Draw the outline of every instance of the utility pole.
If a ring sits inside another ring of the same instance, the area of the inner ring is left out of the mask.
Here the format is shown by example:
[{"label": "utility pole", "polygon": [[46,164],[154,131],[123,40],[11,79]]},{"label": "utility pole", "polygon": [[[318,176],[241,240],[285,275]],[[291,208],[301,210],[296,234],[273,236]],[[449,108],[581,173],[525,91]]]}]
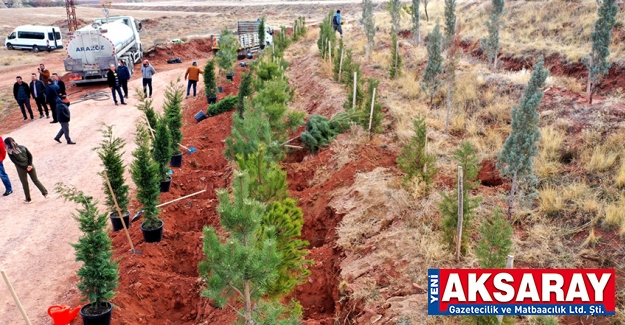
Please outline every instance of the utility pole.
[{"label": "utility pole", "polygon": [[66,9],[68,20],[68,27],[70,32],[77,30],[78,26],[77,20],[75,12],[75,0],[65,0],[66,4]]}]

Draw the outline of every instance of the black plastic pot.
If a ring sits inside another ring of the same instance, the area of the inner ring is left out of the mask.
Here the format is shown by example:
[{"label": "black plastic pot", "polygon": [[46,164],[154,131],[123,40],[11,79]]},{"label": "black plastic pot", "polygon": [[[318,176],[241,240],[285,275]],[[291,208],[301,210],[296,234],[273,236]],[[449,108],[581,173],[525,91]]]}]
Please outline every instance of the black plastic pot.
[{"label": "black plastic pot", "polygon": [[265,48],[265,45],[264,44],[260,44],[260,48],[261,50]]},{"label": "black plastic pot", "polygon": [[169,192],[170,190],[171,183],[172,179],[169,175],[166,181],[161,180],[160,183],[160,191],[161,193],[165,192]]},{"label": "black plastic pot", "polygon": [[143,223],[142,225],[141,223],[141,228],[145,242],[150,243],[159,242],[162,240],[163,236],[163,230],[164,224],[161,220],[161,224],[158,228],[149,230],[144,229]]},{"label": "black plastic pot", "polygon": [[227,79],[232,81],[234,77],[234,75],[226,75],[226,77]]},{"label": "black plastic pot", "polygon": [[80,309],[80,314],[82,318],[84,325],[110,325],[111,322],[112,306],[110,303],[106,302],[107,309],[108,310],[101,314],[93,315],[85,314],[92,305],[93,304],[89,304],[84,306]]},{"label": "black plastic pot", "polygon": [[197,122],[201,122],[203,120],[207,118],[207,116],[204,112],[204,111],[200,110],[202,111],[200,111],[194,116]]},{"label": "black plastic pot", "polygon": [[[111,221],[113,229],[113,231],[118,231],[123,229],[123,225],[121,219],[117,214],[117,212],[115,212],[108,215]],[[125,211],[123,216],[123,220],[128,228],[130,227],[130,213],[127,211]]]},{"label": "black plastic pot", "polygon": [[182,163],[182,157],[183,153],[182,152],[178,152],[180,153],[174,154],[171,158],[170,163],[170,167],[181,167]]},{"label": "black plastic pot", "polygon": [[217,101],[217,97],[207,97],[207,101],[209,105],[212,104],[216,103]]},{"label": "black plastic pot", "polygon": [[218,86],[218,91],[221,93],[225,92],[224,91],[222,86]]}]

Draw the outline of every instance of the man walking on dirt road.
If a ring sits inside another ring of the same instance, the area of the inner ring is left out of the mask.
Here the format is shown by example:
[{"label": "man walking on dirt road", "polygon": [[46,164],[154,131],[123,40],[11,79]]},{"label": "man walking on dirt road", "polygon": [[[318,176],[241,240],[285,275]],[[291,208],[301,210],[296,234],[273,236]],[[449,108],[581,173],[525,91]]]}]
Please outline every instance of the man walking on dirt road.
[{"label": "man walking on dirt road", "polygon": [[119,79],[120,81],[122,91],[123,89],[124,96],[127,100],[128,98],[128,81],[130,78],[130,72],[128,68],[123,60],[119,60],[119,65],[117,69]]},{"label": "man walking on dirt road", "polygon": [[335,32],[338,31],[342,37],[341,19],[340,10],[337,10],[333,17],[333,28]]},{"label": "man walking on dirt road", "polygon": [[28,120],[26,110],[27,109],[30,116],[31,120],[34,120],[34,118],[30,103],[30,88],[27,83],[23,82],[21,76],[16,76],[16,82],[13,88],[14,97],[16,100],[20,108],[24,118],[24,122]]},{"label": "man walking on dirt road", "polygon": [[71,140],[69,133],[70,112],[69,109],[69,101],[66,95],[60,95],[57,99],[57,103],[56,107],[58,116],[57,118],[61,126],[61,130],[58,133],[54,139],[56,142],[61,143],[60,139],[64,134],[66,140],[69,145],[77,144]]},{"label": "man walking on dirt road", "polygon": [[3,139],[0,136],[0,178],[2,181],[5,187],[5,192],[2,196],[7,196],[13,193],[11,183],[9,178],[5,171],[3,164],[3,162],[6,157],[6,151]]},{"label": "man walking on dirt road", "polygon": [[[141,69],[143,80],[143,88],[144,94],[149,98],[153,97],[152,96],[152,78],[153,76],[156,72],[152,65],[147,61],[149,60],[144,60],[143,65],[142,63]],[[149,87],[149,96],[146,90],[146,86]]]},{"label": "man walking on dirt road", "polygon": [[185,77],[184,77],[186,81],[188,76],[187,94],[186,97],[188,98],[190,94],[190,89],[192,85],[193,88],[193,96],[196,97],[196,91],[197,83],[199,79],[199,75],[204,73],[203,72],[198,66],[197,62],[194,61],[190,67],[186,70]]},{"label": "man walking on dirt road", "polygon": [[45,84],[40,80],[37,79],[37,75],[34,73],[31,74],[30,93],[35,101],[38,108],[40,114],[40,118],[44,118],[44,109],[46,118],[49,118],[49,114],[48,107],[46,104],[46,97],[45,99],[46,88]]},{"label": "man walking on dirt road", "polygon": [[116,96],[116,91],[119,95],[120,99],[122,105],[128,105],[124,102],[124,98],[122,94],[121,88],[121,84],[120,80],[119,75],[116,71],[115,66],[114,64],[110,64],[110,69],[107,73],[107,80],[108,84],[111,89],[113,98],[115,105],[119,105]]},{"label": "man walking on dirt road", "polygon": [[46,91],[46,98],[47,102],[50,106],[50,108],[53,120],[49,123],[58,123],[57,119],[56,104],[56,99],[58,98],[60,90],[58,86],[50,79],[49,79],[47,84]]}]

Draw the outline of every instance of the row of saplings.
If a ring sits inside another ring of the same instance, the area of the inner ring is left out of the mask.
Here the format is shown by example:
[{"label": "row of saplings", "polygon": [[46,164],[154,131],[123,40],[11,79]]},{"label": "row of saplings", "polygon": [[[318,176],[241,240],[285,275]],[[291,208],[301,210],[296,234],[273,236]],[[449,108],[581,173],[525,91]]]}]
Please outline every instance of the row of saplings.
[{"label": "row of saplings", "polygon": [[[303,19],[297,19],[298,32],[291,38],[284,37],[270,50],[260,56],[257,65],[243,79],[241,87],[246,95],[237,97],[237,114],[232,114],[233,124],[232,134],[227,140],[224,155],[238,166],[232,185],[232,196],[227,189],[218,190],[220,223],[228,233],[228,241],[222,240],[214,228],[204,227],[204,251],[206,259],[198,264],[199,272],[207,287],[201,294],[211,299],[220,307],[230,306],[246,324],[299,324],[302,313],[300,304],[293,300],[286,307],[281,303],[310,273],[305,267],[312,262],[305,259],[307,242],[299,239],[304,221],[302,212],[294,200],[288,197],[286,175],[277,163],[286,156],[283,144],[288,130],[294,130],[303,123],[304,114],[288,110],[287,103],[294,94],[282,72],[288,66],[281,56],[291,41],[304,35]],[[73,246],[76,251],[76,261],[84,262],[78,273],[78,288],[88,303],[80,311],[84,324],[110,324],[113,299],[119,280],[117,261],[112,260],[112,243],[106,232],[107,218],[111,220],[115,231],[129,226],[129,193],[124,178],[123,149],[125,145],[123,139],[113,136],[113,127],[105,125],[101,130],[104,138],[96,149],[104,167],[101,173],[109,214],[98,212],[96,199],[75,188],[59,183],[55,190],[65,198],[81,205],[75,217],[83,234]],[[159,242],[162,238],[163,221],[159,219],[159,192],[168,188],[171,178],[168,163],[180,160],[182,90],[179,85],[171,83],[167,90],[163,116],[159,116],[151,107],[152,101],[141,97],[140,109],[145,113],[145,121],[137,124],[136,139],[137,147],[133,153],[131,176],[137,187],[137,201],[142,205],[144,221],[141,226],[146,242]],[[244,301],[244,308],[238,311],[230,302],[237,299]]]},{"label": "row of saplings", "polygon": [[[125,141],[113,134],[113,126],[105,125],[101,128],[103,139],[95,149],[102,162],[103,170],[100,174],[103,180],[103,190],[105,194],[105,204],[109,213],[100,213],[97,207],[98,202],[92,197],[73,187],[58,182],[55,190],[67,200],[74,201],[82,206],[74,217],[79,223],[79,227],[83,234],[77,243],[72,245],[76,251],[76,261],[84,262],[77,274],[79,278],[78,288],[89,303],[81,308],[80,313],[85,325],[96,324],[110,324],[112,305],[109,301],[115,296],[114,291],[118,285],[118,276],[117,261],[111,260],[113,254],[111,241],[106,231],[107,218],[111,220],[113,230],[117,231],[130,226],[129,198],[129,188],[124,179],[125,168],[123,160]],[[144,207],[138,215],[144,215],[141,228],[145,242],[152,243],[162,241],[164,223],[159,217],[159,193],[169,191],[172,178],[168,164],[173,167],[180,167],[182,163],[182,153],[180,149],[182,118],[181,107],[184,93],[179,85],[171,83],[165,94],[164,112],[161,116],[152,109],[152,99],[147,99],[139,92],[140,103],[139,107],[146,115],[138,124],[135,136],[137,147],[132,154],[134,159],[131,165],[131,176],[137,187],[136,199]]]}]

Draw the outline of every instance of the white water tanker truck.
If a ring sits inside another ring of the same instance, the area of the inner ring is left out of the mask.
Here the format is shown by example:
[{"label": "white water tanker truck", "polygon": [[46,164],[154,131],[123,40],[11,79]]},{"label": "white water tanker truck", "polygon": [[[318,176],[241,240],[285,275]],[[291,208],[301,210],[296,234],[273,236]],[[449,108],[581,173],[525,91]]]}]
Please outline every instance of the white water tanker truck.
[{"label": "white water tanker truck", "polygon": [[70,71],[70,83],[84,83],[105,81],[107,73],[111,64],[117,65],[119,61],[124,61],[132,74],[134,70],[134,63],[140,63],[143,57],[142,46],[140,38],[134,18],[129,16],[113,16],[106,18],[97,18],[92,25],[84,27],[72,33],[69,42],[66,47],[68,58],[64,60],[65,70]]}]

